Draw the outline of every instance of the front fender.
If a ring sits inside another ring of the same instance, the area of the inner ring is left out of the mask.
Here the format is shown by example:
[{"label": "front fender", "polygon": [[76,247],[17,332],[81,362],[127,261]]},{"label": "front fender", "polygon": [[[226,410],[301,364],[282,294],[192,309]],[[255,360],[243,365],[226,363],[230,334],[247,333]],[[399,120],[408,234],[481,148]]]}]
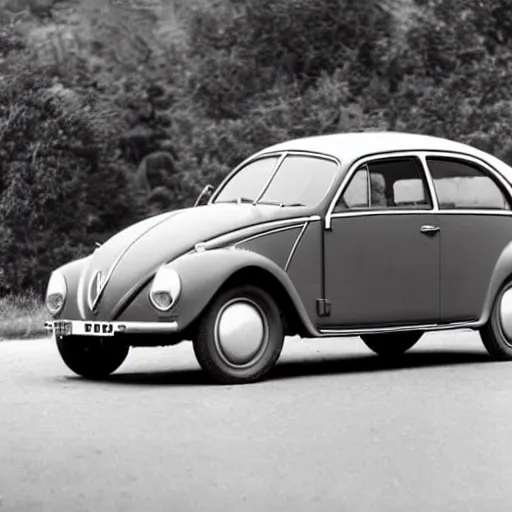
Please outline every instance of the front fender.
[{"label": "front fender", "polygon": [[80,299],[82,282],[81,276],[84,269],[92,257],[90,256],[84,258],[72,261],[56,269],[63,274],[66,281],[67,289],[67,297],[63,308],[59,314],[54,318],[81,319],[85,319],[79,307],[79,303]]},{"label": "front fender", "polygon": [[[307,331],[314,335],[316,330],[293,283],[286,273],[273,261],[257,253],[243,249],[229,248],[187,254],[166,265],[179,272],[182,284],[181,294],[176,305],[165,315],[165,319],[178,321],[180,331],[187,328],[201,313],[225,282],[233,275],[240,270],[251,267],[266,271],[279,282],[287,293]],[[164,319],[163,315],[157,315],[149,303],[148,294],[150,284],[148,284],[128,307],[119,316],[118,321],[154,321],[156,316]]]}]

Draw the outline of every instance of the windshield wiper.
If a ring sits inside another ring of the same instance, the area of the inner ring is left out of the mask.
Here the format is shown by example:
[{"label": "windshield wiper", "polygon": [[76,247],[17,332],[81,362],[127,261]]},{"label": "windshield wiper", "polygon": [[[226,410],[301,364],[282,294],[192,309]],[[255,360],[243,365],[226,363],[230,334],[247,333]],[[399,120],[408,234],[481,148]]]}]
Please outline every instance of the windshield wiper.
[{"label": "windshield wiper", "polygon": [[246,203],[252,203],[255,201],[254,200],[249,198],[240,196],[240,197],[235,198],[227,200],[219,201],[215,201],[215,203],[235,203],[239,204]]},{"label": "windshield wiper", "polygon": [[257,204],[270,205],[275,205],[281,207],[294,207],[305,206],[304,204],[300,203],[286,203],[275,201],[258,201]]},{"label": "windshield wiper", "polygon": [[256,204],[269,205],[273,205],[281,207],[285,206],[285,204],[281,202],[277,201],[265,201],[259,200]]},{"label": "windshield wiper", "polygon": [[216,203],[235,203],[239,204],[246,203],[251,203],[255,205],[272,205],[282,207],[294,207],[307,206],[301,203],[285,203],[277,201],[264,200],[264,201],[260,200],[256,202],[252,199],[245,197],[241,196],[239,197],[222,201],[216,201]]}]

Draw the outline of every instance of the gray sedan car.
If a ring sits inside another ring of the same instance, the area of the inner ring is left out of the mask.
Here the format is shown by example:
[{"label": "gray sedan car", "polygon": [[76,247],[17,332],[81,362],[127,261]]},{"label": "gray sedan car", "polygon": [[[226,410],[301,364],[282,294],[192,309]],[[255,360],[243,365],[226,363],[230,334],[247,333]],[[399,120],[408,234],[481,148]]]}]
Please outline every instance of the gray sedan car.
[{"label": "gray sedan car", "polygon": [[289,141],[262,150],[235,168],[209,197],[206,205],[172,211],[141,221],[114,236],[89,256],[54,270],[47,288],[47,306],[52,318],[48,323],[64,362],[76,373],[89,378],[103,378],[119,368],[132,346],[171,345],[191,339],[200,366],[215,380],[225,383],[246,383],[265,377],[277,361],[287,334],[311,338],[360,336],[368,347],[383,357],[399,356],[414,345],[426,331],[463,328],[478,330],[489,353],[498,360],[512,359],[512,169],[498,159],[472,147],[443,139],[411,134],[382,132],[327,135]]}]

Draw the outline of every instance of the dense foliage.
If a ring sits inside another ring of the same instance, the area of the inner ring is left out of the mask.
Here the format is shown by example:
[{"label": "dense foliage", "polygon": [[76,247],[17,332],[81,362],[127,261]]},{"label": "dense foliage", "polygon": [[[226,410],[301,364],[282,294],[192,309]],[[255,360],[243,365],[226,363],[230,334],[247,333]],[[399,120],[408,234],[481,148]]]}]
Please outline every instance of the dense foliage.
[{"label": "dense foliage", "polygon": [[102,241],[118,229],[154,212],[190,205],[205,182],[217,183],[236,163],[266,145],[292,137],[346,131],[391,129],[435,134],[470,143],[511,161],[512,107],[508,92],[512,77],[512,1],[508,0],[291,0],[57,0],[0,0],[0,294],[32,288],[42,292],[51,269],[92,249],[95,241]]}]

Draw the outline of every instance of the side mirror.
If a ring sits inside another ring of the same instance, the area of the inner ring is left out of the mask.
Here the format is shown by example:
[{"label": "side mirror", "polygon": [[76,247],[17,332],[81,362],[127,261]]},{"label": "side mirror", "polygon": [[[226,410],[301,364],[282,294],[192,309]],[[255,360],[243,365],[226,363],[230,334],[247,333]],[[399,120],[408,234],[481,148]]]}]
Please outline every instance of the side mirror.
[{"label": "side mirror", "polygon": [[196,201],[194,205],[194,207],[200,206],[206,204],[212,195],[215,189],[210,183],[203,188]]}]

